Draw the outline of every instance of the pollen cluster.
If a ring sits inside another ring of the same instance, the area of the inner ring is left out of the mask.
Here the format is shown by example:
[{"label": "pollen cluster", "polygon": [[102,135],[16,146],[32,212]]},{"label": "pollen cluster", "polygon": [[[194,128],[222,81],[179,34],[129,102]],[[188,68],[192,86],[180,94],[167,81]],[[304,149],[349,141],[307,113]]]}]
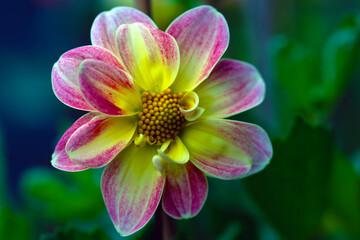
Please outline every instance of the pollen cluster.
[{"label": "pollen cluster", "polygon": [[164,142],[168,140],[173,141],[175,136],[179,131],[182,127],[185,121],[183,114],[179,110],[180,106],[180,102],[184,95],[183,93],[178,93],[176,94],[171,92],[171,89],[167,89],[160,93],[151,93],[146,91],[142,93],[142,105],[143,109],[138,115],[140,119],[138,122],[138,129],[139,133],[144,135],[150,144],[155,144],[160,145]]}]

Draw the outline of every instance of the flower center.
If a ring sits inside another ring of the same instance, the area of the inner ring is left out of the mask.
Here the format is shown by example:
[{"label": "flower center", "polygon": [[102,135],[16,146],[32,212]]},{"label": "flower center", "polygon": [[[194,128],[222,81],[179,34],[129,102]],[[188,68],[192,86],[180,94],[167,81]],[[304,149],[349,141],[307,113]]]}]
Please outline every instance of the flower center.
[{"label": "flower center", "polygon": [[138,122],[138,131],[140,135],[142,134],[148,142],[150,144],[155,144],[160,145],[168,140],[173,141],[175,136],[181,129],[185,121],[184,115],[179,111],[181,99],[183,98],[184,94],[180,92],[176,94],[171,92],[171,89],[167,89],[160,93],[151,93],[146,91],[142,93],[142,104],[143,110],[138,115],[140,119]]}]

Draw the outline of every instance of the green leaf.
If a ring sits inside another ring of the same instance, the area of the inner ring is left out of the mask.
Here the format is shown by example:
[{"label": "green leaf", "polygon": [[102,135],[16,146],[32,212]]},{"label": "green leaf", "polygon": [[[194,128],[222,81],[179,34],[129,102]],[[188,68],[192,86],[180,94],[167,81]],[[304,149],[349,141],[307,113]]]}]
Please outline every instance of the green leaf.
[{"label": "green leaf", "polygon": [[72,173],[66,173],[53,169],[30,169],[22,176],[21,183],[22,189],[29,204],[30,211],[38,212],[42,212],[46,215],[48,219],[54,219],[60,221],[66,221],[72,219],[87,219],[92,218],[98,215],[100,211],[104,209],[104,206],[99,185],[93,175],[94,171],[89,170],[87,171]]},{"label": "green leaf", "polygon": [[313,128],[308,125],[301,119],[297,119],[291,134],[286,141],[280,140],[273,140],[274,156],[269,165],[260,173],[243,180],[247,188],[250,195],[269,221],[285,239],[307,239],[318,230],[327,202],[327,189],[330,179],[330,172],[333,160],[332,153],[333,145],[332,136],[328,130],[319,127]]},{"label": "green leaf", "polygon": [[245,192],[239,181],[225,181],[210,177],[208,177],[209,187],[208,197],[207,198],[204,206],[196,217],[185,220],[176,221],[177,228],[176,239],[252,239],[257,240],[259,229],[251,208],[247,203],[246,190]]},{"label": "green leaf", "polygon": [[275,36],[271,41],[270,46],[270,60],[275,81],[275,87],[278,87],[275,99],[278,104],[278,113],[281,126],[288,123],[282,119],[289,119],[289,112],[296,112],[309,121],[314,123],[318,122],[322,122],[327,119],[336,102],[343,92],[359,67],[360,41],[360,16],[354,16],[346,18],[343,25],[331,35],[324,43],[323,49],[308,45],[304,45],[284,35]]},{"label": "green leaf", "polygon": [[271,55],[271,61],[273,64],[273,68],[276,79],[283,89],[288,93],[293,105],[297,108],[304,108],[308,107],[310,103],[311,91],[319,81],[317,75],[317,66],[315,57],[312,51],[306,47],[292,40],[284,35],[280,35],[273,38],[270,45]]},{"label": "green leaf", "polygon": [[6,206],[0,206],[0,239],[22,240],[24,240],[31,239],[30,234],[30,229],[28,221],[24,217],[20,215],[15,213],[13,210]]},{"label": "green leaf", "polygon": [[328,40],[325,45],[323,53],[323,64],[322,68],[323,76],[323,81],[318,90],[318,94],[323,98],[323,100],[331,103],[337,99],[342,92],[354,73],[357,66],[359,66],[357,57],[359,53],[360,36],[358,27],[348,27],[348,26],[333,33]]},{"label": "green leaf", "polygon": [[351,14],[347,16],[346,16],[343,21],[341,25],[342,28],[350,28],[359,27],[360,25],[360,14]]},{"label": "green leaf", "polygon": [[328,219],[325,219],[326,228],[330,232],[342,232],[356,239],[360,239],[360,178],[359,176],[350,162],[346,157],[339,152],[337,152],[332,173],[331,184],[330,183],[331,189],[329,198],[331,210]]},{"label": "green leaf", "polygon": [[[274,92],[277,94],[273,94],[276,113],[276,120],[277,124],[275,127],[276,136],[285,137],[291,129],[295,117],[295,113],[300,113],[304,115],[311,113],[311,90],[314,86],[316,82],[314,79],[318,79],[315,76],[316,70],[314,70],[315,64],[310,50],[289,38],[285,35],[280,35],[273,37],[269,45],[270,53],[270,58],[272,73],[275,81],[274,84]],[[313,117],[306,116],[307,118],[313,119]]]},{"label": "green leaf", "polygon": [[238,238],[241,231],[242,226],[241,225],[239,222],[232,222],[228,227],[224,229],[224,231],[220,236],[218,239],[219,240],[227,240],[236,239]]}]

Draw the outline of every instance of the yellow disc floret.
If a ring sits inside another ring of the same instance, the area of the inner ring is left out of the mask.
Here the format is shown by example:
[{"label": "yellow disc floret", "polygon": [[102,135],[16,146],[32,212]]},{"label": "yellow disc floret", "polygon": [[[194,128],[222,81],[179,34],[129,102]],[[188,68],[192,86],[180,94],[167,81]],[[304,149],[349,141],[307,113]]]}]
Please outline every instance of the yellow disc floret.
[{"label": "yellow disc floret", "polygon": [[146,91],[142,93],[142,111],[138,115],[139,119],[138,124],[138,133],[144,136],[148,143],[161,145],[163,143],[168,140],[173,141],[175,136],[181,129],[185,121],[183,114],[179,111],[180,102],[184,95],[183,93],[178,93],[176,94],[171,92],[171,89],[167,89],[160,93],[151,93]]}]

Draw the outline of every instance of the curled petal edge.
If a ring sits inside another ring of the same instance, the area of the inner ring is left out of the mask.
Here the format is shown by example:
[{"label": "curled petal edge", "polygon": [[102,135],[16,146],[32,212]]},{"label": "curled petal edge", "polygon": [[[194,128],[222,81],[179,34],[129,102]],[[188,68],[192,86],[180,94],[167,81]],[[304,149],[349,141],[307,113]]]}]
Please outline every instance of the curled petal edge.
[{"label": "curled petal edge", "polygon": [[195,92],[191,91],[187,93],[186,93],[182,99],[180,105],[180,112],[184,115],[185,119],[189,121],[193,121],[199,118],[203,113],[205,109],[198,106],[199,104],[199,98],[197,94]]}]

